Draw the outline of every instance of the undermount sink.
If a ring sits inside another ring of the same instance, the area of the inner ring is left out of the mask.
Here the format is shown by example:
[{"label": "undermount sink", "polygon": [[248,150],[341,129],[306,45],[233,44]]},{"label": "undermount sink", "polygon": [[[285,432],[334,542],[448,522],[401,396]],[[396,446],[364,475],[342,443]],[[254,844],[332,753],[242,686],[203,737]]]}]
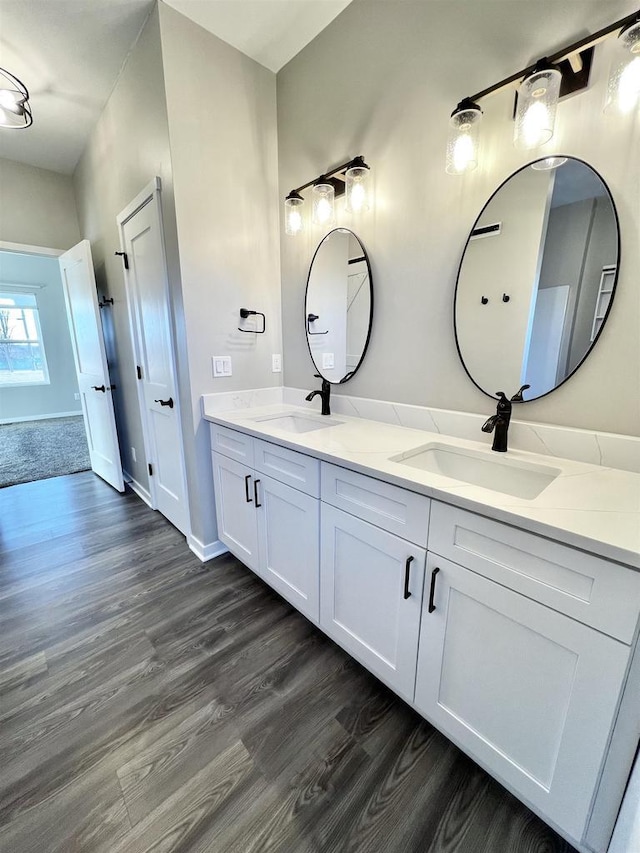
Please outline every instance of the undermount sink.
[{"label": "undermount sink", "polygon": [[562,472],[558,469],[536,463],[499,457],[489,451],[458,448],[443,444],[431,443],[390,458],[391,461],[451,478],[466,483],[524,499],[534,499]]},{"label": "undermount sink", "polygon": [[267,416],[254,419],[254,422],[266,423],[275,428],[289,432],[296,433],[304,433],[338,425],[343,422],[324,416],[321,420],[311,416],[307,416],[296,413],[286,413],[286,414]]}]

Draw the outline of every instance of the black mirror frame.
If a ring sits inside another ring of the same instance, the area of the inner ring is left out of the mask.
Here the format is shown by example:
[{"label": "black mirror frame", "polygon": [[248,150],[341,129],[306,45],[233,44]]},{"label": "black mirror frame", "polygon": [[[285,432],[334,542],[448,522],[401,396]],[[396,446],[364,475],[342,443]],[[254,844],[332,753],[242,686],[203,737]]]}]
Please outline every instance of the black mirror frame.
[{"label": "black mirror frame", "polygon": [[487,391],[478,384],[471,374],[463,358],[459,342],[456,318],[456,311],[460,276],[466,252],[473,233],[486,209],[505,184],[521,172],[530,167],[534,163],[549,159],[549,157],[566,158],[582,164],[591,170],[600,180],[606,191],[607,196],[611,204],[616,225],[617,251],[617,260],[615,277],[611,293],[611,298],[600,327],[593,341],[580,361],[564,379],[548,391],[528,400],[514,401],[518,403],[525,403],[537,401],[551,394],[563,385],[579,370],[595,347],[605,327],[613,305],[618,282],[621,262],[621,247],[620,224],[618,213],[612,194],[607,183],[599,172],[585,160],[571,155],[561,154],[549,154],[544,157],[528,162],[516,170],[503,180],[489,198],[474,221],[473,225],[465,242],[457,272],[453,304],[453,323],[456,348],[460,361],[467,375],[476,388],[488,397],[495,401],[495,395]]},{"label": "black mirror frame", "polygon": [[321,369],[315,364],[307,332],[307,301],[310,278],[314,262],[317,254],[324,242],[333,234],[337,232],[348,233],[355,237],[361,247],[363,256],[367,266],[369,282],[370,306],[367,337],[358,363],[354,369],[350,371],[338,382],[333,382],[329,379],[325,380],[332,385],[343,384],[352,379],[361,366],[367,351],[370,341],[373,321],[374,301],[373,281],[369,257],[365,247],[357,234],[347,227],[337,227],[326,233],[316,247],[309,268],[305,290],[304,305],[304,318],[305,338],[311,360],[317,373],[324,379]]}]

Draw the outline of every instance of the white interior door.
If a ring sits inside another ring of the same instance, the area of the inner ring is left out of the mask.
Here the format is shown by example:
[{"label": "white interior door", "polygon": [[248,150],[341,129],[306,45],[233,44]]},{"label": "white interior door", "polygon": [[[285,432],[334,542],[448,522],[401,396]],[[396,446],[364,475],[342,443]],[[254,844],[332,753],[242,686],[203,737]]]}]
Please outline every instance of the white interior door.
[{"label": "white interior door", "polygon": [[111,387],[104,344],[90,245],[89,240],[84,240],[58,258],[60,267],[82,408],[90,455],[92,470],[119,491],[124,491],[121,461],[116,428]]},{"label": "white interior door", "polygon": [[150,467],[149,488],[153,507],[157,509],[184,534],[188,534],[188,515],[182,441],[177,394],[173,341],[159,199],[158,179],[118,216],[122,248],[125,253],[125,275],[134,349],[138,367],[138,387],[147,458]]}]

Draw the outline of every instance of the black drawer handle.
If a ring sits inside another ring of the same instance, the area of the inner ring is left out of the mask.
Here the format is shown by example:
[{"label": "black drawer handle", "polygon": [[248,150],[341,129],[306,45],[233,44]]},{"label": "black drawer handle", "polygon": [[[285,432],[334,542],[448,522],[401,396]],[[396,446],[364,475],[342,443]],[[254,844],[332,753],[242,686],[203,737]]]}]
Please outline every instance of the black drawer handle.
[{"label": "black drawer handle", "polygon": [[263,505],[259,502],[258,494],[258,490],[257,488],[260,481],[261,480],[257,479],[255,480],[254,481],[254,491],[255,505],[257,509]]},{"label": "black drawer handle", "polygon": [[245,476],[245,490],[246,502],[249,503],[253,502],[252,498],[250,497],[249,488],[249,483],[251,479],[251,475],[250,474]]},{"label": "black drawer handle", "polygon": [[403,597],[405,600],[409,598],[411,594],[409,590],[410,572],[411,564],[415,557],[411,556],[406,559],[405,567],[404,590]]},{"label": "black drawer handle", "polygon": [[174,402],[171,396],[168,400],[156,399],[155,398],[154,402],[158,403],[163,407],[167,406],[172,409],[174,406]]},{"label": "black drawer handle", "polygon": [[431,576],[430,593],[429,597],[428,612],[431,613],[435,611],[436,607],[434,603],[435,586],[436,582],[436,577],[440,570],[438,567],[433,569]]}]

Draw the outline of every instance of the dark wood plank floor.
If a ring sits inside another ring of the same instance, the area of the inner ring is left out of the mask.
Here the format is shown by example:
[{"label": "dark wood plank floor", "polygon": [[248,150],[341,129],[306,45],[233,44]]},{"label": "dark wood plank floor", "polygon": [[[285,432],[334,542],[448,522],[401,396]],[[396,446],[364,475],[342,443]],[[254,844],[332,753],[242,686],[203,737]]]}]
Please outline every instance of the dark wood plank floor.
[{"label": "dark wood plank floor", "polygon": [[130,492],[122,497],[89,472],[0,490],[0,849],[9,853],[258,853],[263,851],[393,853],[566,853],[573,849],[230,555],[202,565],[190,552],[180,534]]}]

